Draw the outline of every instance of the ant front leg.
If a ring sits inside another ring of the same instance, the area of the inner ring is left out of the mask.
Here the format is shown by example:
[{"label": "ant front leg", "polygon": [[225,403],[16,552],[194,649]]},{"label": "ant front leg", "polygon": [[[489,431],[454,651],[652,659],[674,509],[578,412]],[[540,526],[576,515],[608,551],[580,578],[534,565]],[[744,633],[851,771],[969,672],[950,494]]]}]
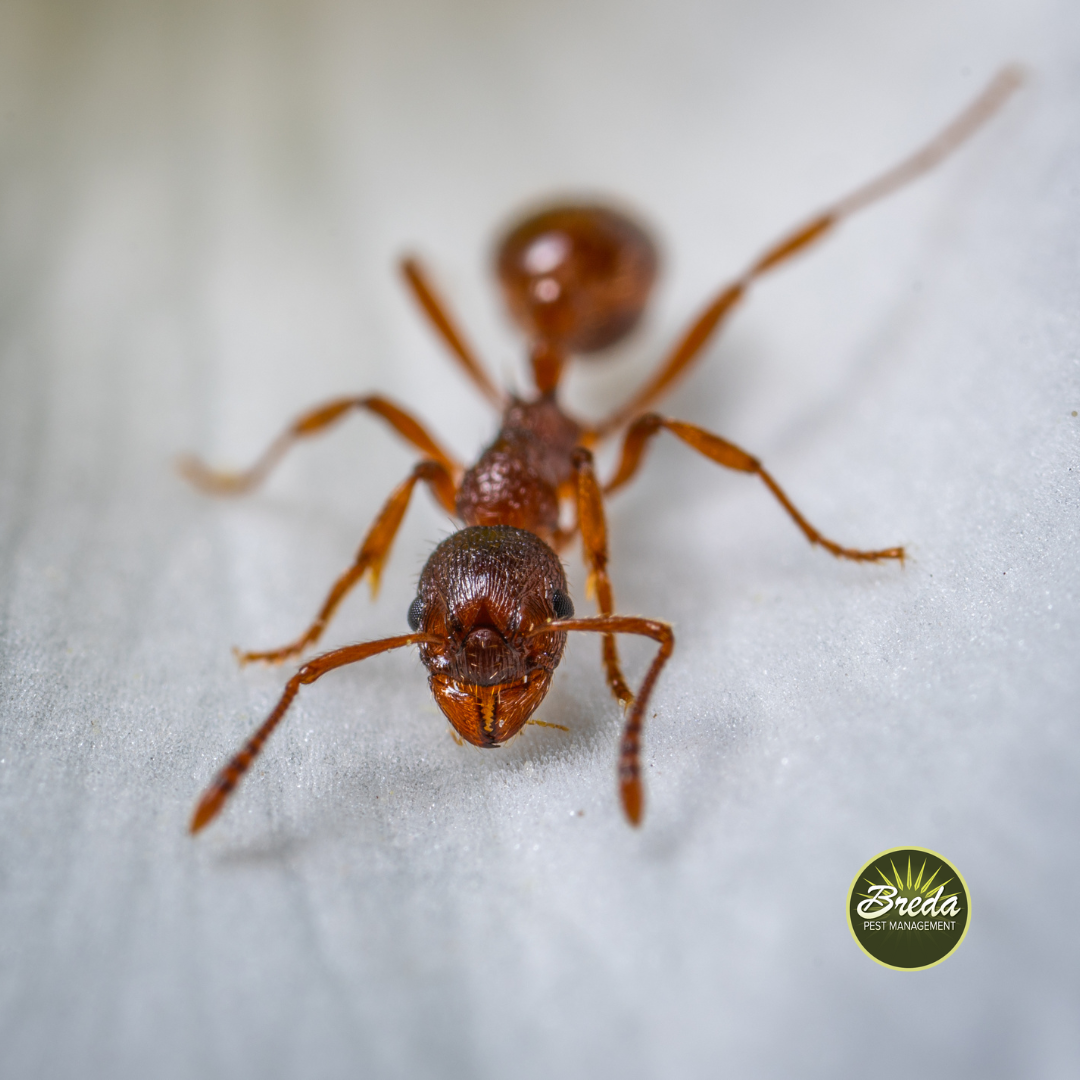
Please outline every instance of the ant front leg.
[{"label": "ant front leg", "polygon": [[[572,461],[577,480],[578,512],[578,525],[581,531],[583,555],[588,571],[586,590],[588,597],[595,597],[601,616],[612,616],[614,608],[613,593],[607,570],[608,555],[606,521],[603,504],[603,495],[595,474],[592,452],[583,447],[579,447],[573,451]],[[603,638],[602,652],[607,682],[612,693],[624,708],[633,700],[633,696],[621,672],[615,639],[611,632]]]},{"label": "ant front leg", "polygon": [[408,478],[390,497],[368,532],[352,565],[335,583],[315,619],[302,636],[286,646],[270,651],[236,653],[241,664],[257,661],[279,663],[295,657],[319,640],[327,624],[346,595],[365,574],[369,575],[373,596],[377,591],[381,570],[408,506],[413,489],[418,481],[425,481],[440,504],[452,514],[456,512],[456,484],[444,465],[436,461],[424,461],[417,464]]},{"label": "ant front leg", "polygon": [[846,548],[825,537],[809,523],[758,460],[737,446],[692,424],[665,418],[653,412],[641,417],[631,425],[625,436],[620,463],[616,474],[603,490],[608,494],[629,481],[639,469],[648,441],[661,430],[667,430],[707,458],[727,468],[758,475],[812,544],[821,546],[838,558],[866,562],[876,562],[888,559],[904,560],[906,550],[901,546],[877,550],[866,550]]},{"label": "ant front leg", "polygon": [[338,398],[310,410],[298,418],[274,440],[253,466],[242,472],[213,471],[195,456],[183,456],[178,463],[179,471],[190,482],[201,490],[214,494],[239,494],[249,491],[260,483],[294,443],[322,432],[353,410],[366,410],[386,420],[395,431],[427,457],[439,463],[455,477],[461,474],[461,467],[434,439],[422,424],[407,412],[383,397],[371,396]]}]

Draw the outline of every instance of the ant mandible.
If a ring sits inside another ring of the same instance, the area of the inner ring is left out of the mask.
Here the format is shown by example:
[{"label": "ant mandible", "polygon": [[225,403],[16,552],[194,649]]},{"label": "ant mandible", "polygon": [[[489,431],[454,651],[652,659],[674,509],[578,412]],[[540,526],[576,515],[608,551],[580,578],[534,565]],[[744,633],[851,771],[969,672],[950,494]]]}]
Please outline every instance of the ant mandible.
[{"label": "ant mandible", "polygon": [[[238,654],[240,662],[286,662],[316,643],[344,596],[367,574],[374,589],[416,484],[425,483],[439,504],[466,526],[435,547],[420,576],[417,594],[407,613],[412,633],[340,648],[310,660],[291,678],[272,713],[212,781],[197,805],[189,827],[194,834],[213,820],[303,686],[328,672],[399,647],[417,645],[436,701],[460,738],[480,747],[499,747],[523,728],[546,695],[570,631],[601,633],[603,663],[609,688],[626,712],[618,761],[619,792],[626,816],[634,826],[642,820],[643,796],[639,762],[642,725],[651,692],[675,645],[672,629],[660,620],[617,615],[609,576],[604,498],[635,476],[650,439],[665,430],[718,465],[759,476],[809,541],[838,557],[861,562],[904,561],[903,547],[864,550],[842,547],[813,527],[754,456],[702,427],[647,411],[703,353],[705,345],[759,277],[816,243],[844,219],[929,171],[988,119],[1020,83],[1020,71],[1008,67],[954,120],[918,152],[788,233],[710,300],[643,387],[604,421],[590,425],[571,418],[557,400],[561,374],[570,357],[589,357],[624,338],[639,320],[654,280],[658,260],[650,237],[630,218],[605,206],[560,204],[529,217],[504,236],[497,249],[496,270],[510,313],[528,338],[536,395],[527,401],[504,393],[492,382],[414,257],[401,265],[412,293],[460,367],[503,417],[498,435],[473,466],[466,470],[408,412],[380,396],[338,398],[301,415],[245,473],[216,472],[191,457],[180,462],[183,474],[203,491],[234,495],[256,487],[293,443],[324,431],[354,409],[375,413],[421,453],[421,459],[379,512],[351,566],[336,581],[312,624],[296,641],[275,650]],[[558,552],[579,532],[588,573],[587,594],[595,599],[600,615],[576,619]],[[635,696],[620,670],[615,634],[644,635],[660,645]],[[621,459],[613,477],[603,485],[594,471],[592,447],[622,431]]]}]

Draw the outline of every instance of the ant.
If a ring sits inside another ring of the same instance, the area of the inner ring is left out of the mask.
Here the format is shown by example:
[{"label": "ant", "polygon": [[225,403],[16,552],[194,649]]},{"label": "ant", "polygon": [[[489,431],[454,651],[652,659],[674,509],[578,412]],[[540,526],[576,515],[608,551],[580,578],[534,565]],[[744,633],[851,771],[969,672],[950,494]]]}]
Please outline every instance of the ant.
[{"label": "ant", "polygon": [[[503,417],[495,440],[468,470],[451,456],[416,418],[381,396],[342,397],[319,406],[297,418],[247,471],[236,473],[212,471],[194,457],[181,460],[180,470],[195,486],[216,494],[238,494],[256,487],[294,443],[324,431],[354,410],[374,413],[420,452],[421,459],[381,509],[350,567],[335,582],[313,622],[297,640],[275,650],[238,653],[239,662],[287,662],[317,643],[342,599],[366,574],[374,590],[416,484],[425,483],[437,502],[465,525],[437,546],[424,567],[407,618],[412,632],[337,649],[308,661],[292,676],[271,714],[213,780],[196,807],[189,829],[195,834],[214,819],[300,690],[335,669],[393,649],[417,645],[436,701],[459,737],[478,747],[499,747],[523,728],[544,698],[570,632],[600,633],[607,685],[626,713],[617,765],[621,803],[631,825],[641,824],[644,805],[639,759],[643,721],[650,695],[675,643],[671,627],[658,620],[616,614],[608,565],[604,499],[637,473],[650,440],[665,430],[716,464],[759,477],[809,541],[848,561],[904,563],[904,547],[864,550],[844,547],[818,532],[755,457],[704,428],[648,410],[702,355],[708,342],[757,279],[819,241],[843,220],[924,174],[954,150],[995,112],[1021,81],[1019,69],[1006,67],[950,124],[917,152],[788,233],[710,300],[639,391],[600,423],[587,424],[569,416],[558,400],[559,379],[570,357],[590,357],[628,336],[642,314],[657,272],[657,250],[644,230],[626,215],[603,205],[560,203],[528,217],[505,234],[496,250],[496,272],[510,313],[529,341],[535,396],[525,399],[507,394],[492,382],[416,258],[405,258],[401,268],[412,294],[463,371]],[[576,618],[559,552],[579,533],[588,574],[586,591],[600,609],[597,616]],[[635,696],[622,675],[616,645],[616,634],[644,635],[660,646]],[[621,431],[621,457],[613,478],[602,484],[595,472],[592,447]]]}]

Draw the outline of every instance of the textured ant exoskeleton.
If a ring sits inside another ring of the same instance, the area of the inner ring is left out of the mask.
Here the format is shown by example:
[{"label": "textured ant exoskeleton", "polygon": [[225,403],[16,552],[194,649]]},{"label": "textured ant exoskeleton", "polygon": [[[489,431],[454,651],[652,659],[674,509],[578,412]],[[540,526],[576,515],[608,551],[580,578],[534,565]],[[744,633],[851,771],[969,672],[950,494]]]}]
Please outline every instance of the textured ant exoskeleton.
[{"label": "textured ant exoskeleton", "polygon": [[[642,821],[643,799],[639,761],[642,724],[651,691],[674,646],[672,630],[660,620],[617,615],[607,568],[607,541],[603,497],[633,478],[650,438],[666,430],[717,464],[759,476],[808,539],[840,558],[871,562],[904,559],[903,547],[856,550],[830,541],[807,521],[756,457],[698,426],[648,411],[695,360],[756,279],[824,237],[837,223],[929,170],[983,123],[1020,83],[1017,69],[1006,69],[942,132],[915,154],[787,234],[712,298],[643,387],[605,420],[591,426],[569,417],[556,397],[561,375],[570,357],[589,357],[632,331],[648,299],[658,265],[654,247],[644,230],[623,214],[602,205],[559,204],[527,218],[506,234],[497,250],[497,272],[510,313],[528,337],[536,395],[528,400],[510,397],[493,384],[415,259],[404,261],[403,272],[415,297],[465,373],[503,416],[498,436],[471,468],[465,469],[406,411],[379,396],[345,397],[322,405],[297,419],[246,473],[214,473],[193,458],[182,462],[183,473],[202,490],[237,494],[258,484],[293,442],[323,431],[351,411],[365,410],[381,417],[420,452],[422,458],[382,508],[351,566],[335,583],[313,623],[299,639],[276,650],[240,654],[240,661],[283,662],[314,646],[344,595],[366,574],[375,585],[417,482],[426,484],[437,501],[466,526],[438,545],[424,566],[408,617],[411,633],[338,649],[309,661],[291,678],[273,712],[213,781],[197,805],[190,827],[196,833],[217,814],[302,686],[331,670],[401,646],[417,645],[436,701],[460,737],[479,747],[497,747],[519,732],[544,698],[570,632],[585,631],[602,634],[603,661],[609,689],[627,710],[617,767],[622,805],[631,824]],[[576,619],[558,552],[579,532],[598,616]],[[622,677],[614,635],[633,634],[652,638],[660,646],[635,696]],[[591,447],[622,431],[622,454],[613,479],[602,486],[594,472]]]}]

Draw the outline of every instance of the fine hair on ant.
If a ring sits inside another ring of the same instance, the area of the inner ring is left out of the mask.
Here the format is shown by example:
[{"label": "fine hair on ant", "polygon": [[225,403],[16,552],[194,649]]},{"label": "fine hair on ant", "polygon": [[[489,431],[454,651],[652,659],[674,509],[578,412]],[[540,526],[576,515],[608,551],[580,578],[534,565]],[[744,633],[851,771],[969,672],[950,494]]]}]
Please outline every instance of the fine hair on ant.
[{"label": "fine hair on ant", "polygon": [[[671,628],[660,620],[617,614],[609,574],[604,499],[636,476],[652,438],[665,431],[719,466],[758,476],[807,539],[839,558],[861,562],[904,561],[903,546],[866,550],[840,545],[813,527],[756,457],[714,433],[651,409],[690,369],[757,279],[816,244],[846,218],[901,188],[937,165],[983,124],[1020,84],[1019,70],[1003,69],[977,98],[923,148],[785,234],[710,298],[641,388],[598,424],[574,419],[559,402],[560,379],[570,359],[591,359],[628,335],[640,320],[657,272],[657,252],[647,233],[624,213],[599,204],[559,203],[532,214],[509,230],[496,247],[495,269],[510,314],[527,338],[535,394],[527,398],[509,395],[492,381],[416,257],[405,258],[401,268],[410,291],[461,370],[502,417],[497,437],[467,469],[409,411],[379,395],[337,398],[303,413],[243,472],[214,471],[192,456],[180,462],[182,474],[203,492],[237,495],[257,487],[292,444],[326,431],[349,413],[365,412],[379,417],[419,452],[419,460],[381,508],[351,564],[335,582],[310,626],[297,639],[276,649],[238,653],[239,662],[288,662],[316,645],[342,599],[366,575],[374,588],[417,484],[425,484],[435,501],[464,526],[433,549],[406,617],[411,632],[337,649],[309,660],[291,677],[271,714],[211,782],[195,808],[189,830],[197,833],[217,815],[301,689],[338,668],[405,646],[417,646],[436,702],[460,739],[482,748],[499,747],[528,724],[548,691],[570,632],[599,633],[607,685],[626,712],[617,762],[619,793],[627,820],[639,826],[645,807],[640,765],[643,720],[651,693],[675,645]],[[577,617],[559,554],[578,535],[598,615]],[[616,641],[624,633],[656,641],[658,648],[635,694],[622,675]],[[594,469],[593,448],[618,435],[622,451],[613,476],[603,483]]]}]

